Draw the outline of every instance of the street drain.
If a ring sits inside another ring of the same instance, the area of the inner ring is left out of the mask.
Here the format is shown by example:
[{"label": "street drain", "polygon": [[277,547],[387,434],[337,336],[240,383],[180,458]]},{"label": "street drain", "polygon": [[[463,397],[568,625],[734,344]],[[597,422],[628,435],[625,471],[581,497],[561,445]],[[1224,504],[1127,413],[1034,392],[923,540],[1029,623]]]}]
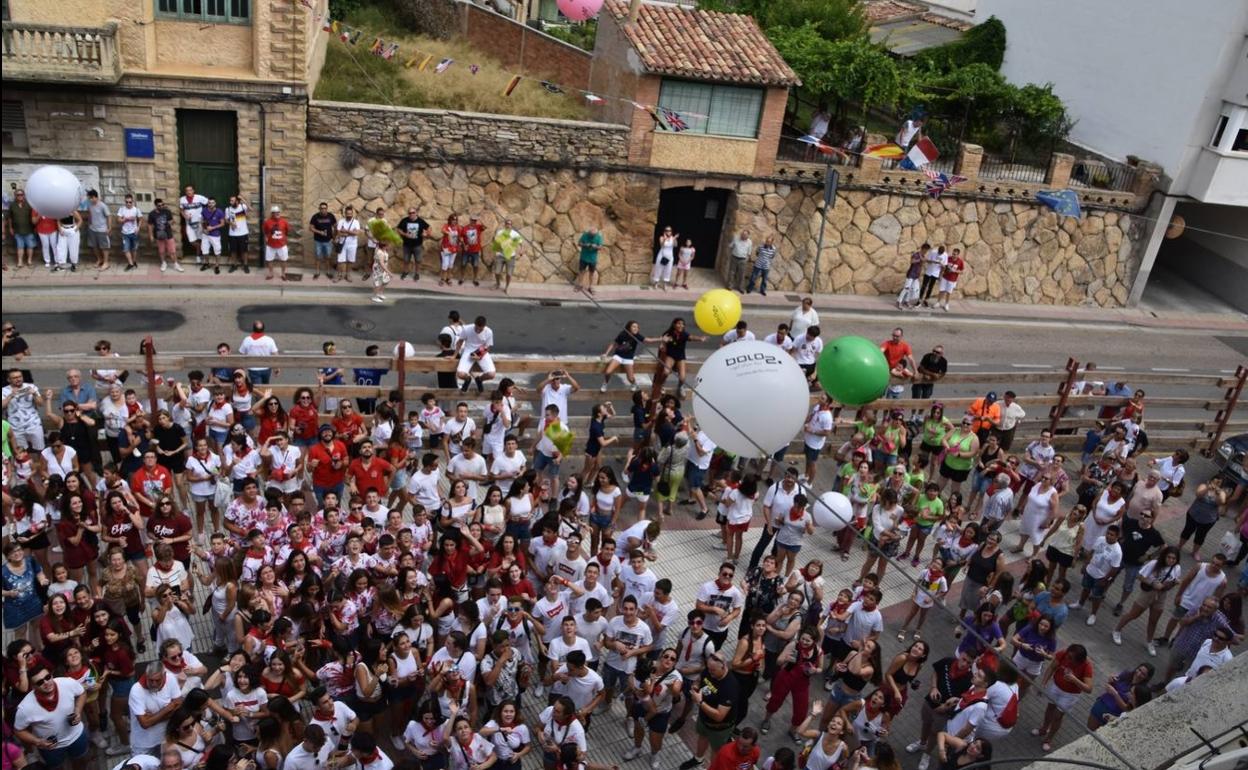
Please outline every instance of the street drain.
[{"label": "street drain", "polygon": [[368,320],[357,318],[351,318],[346,321],[346,326],[353,331],[363,333],[370,332],[376,328],[376,323]]}]

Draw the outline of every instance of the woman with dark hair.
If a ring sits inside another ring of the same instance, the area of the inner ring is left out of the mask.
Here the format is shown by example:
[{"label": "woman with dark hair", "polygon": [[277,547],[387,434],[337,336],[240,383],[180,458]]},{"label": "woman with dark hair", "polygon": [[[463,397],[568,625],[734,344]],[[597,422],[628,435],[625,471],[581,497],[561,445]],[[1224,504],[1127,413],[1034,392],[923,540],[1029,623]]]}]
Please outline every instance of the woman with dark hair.
[{"label": "woman with dark hair", "polygon": [[388,724],[387,711],[387,696],[385,684],[389,675],[389,661],[387,657],[385,644],[380,639],[365,639],[360,648],[360,656],[354,666],[354,697],[350,702],[360,720],[360,727],[367,731],[385,735]]},{"label": "woman with dark hair", "polygon": [[858,749],[865,749],[868,756],[875,756],[877,752],[877,744],[888,735],[892,717],[887,708],[887,697],[883,689],[876,689],[865,697],[844,705],[837,714],[849,728]]},{"label": "woman with dark hair", "polygon": [[899,653],[893,658],[884,674],[884,683],[882,688],[887,696],[887,708],[892,716],[896,717],[907,703],[909,691],[919,683],[918,676],[930,653],[928,643],[922,640],[916,640],[904,651]]},{"label": "woman with dark hair", "polygon": [[45,612],[39,623],[39,632],[43,644],[42,648],[44,656],[53,661],[62,661],[65,650],[78,644],[86,632],[85,624],[79,624],[71,613],[68,599],[62,594],[56,594],[50,597],[45,607]]},{"label": "woman with dark hair", "polygon": [[1046,706],[1042,725],[1032,730],[1031,735],[1041,737],[1041,748],[1046,753],[1052,750],[1052,742],[1061,727],[1065,715],[1081,695],[1092,691],[1093,669],[1086,648],[1079,644],[1072,644],[1055,654],[1039,683],[1043,686],[1049,702]]},{"label": "woman with dark hair", "polygon": [[705,342],[708,338],[704,336],[690,334],[686,329],[686,323],[684,318],[678,317],[673,319],[669,326],[662,336],[663,341],[658,354],[666,371],[675,371],[678,378],[678,392],[683,392],[687,378],[686,349],[687,343],[691,340]]},{"label": "woman with dark hair", "polygon": [[597,554],[601,542],[615,526],[624,502],[624,495],[618,484],[614,470],[608,466],[600,468],[595,476],[591,491],[591,500],[589,520],[591,537],[590,551]]},{"label": "woman with dark hair", "polygon": [[172,714],[168,717],[162,751],[174,750],[180,755],[184,768],[195,768],[204,760],[217,733],[214,729],[203,724],[198,717],[187,705],[183,704],[174,710]]},{"label": "woman with dark hair", "polygon": [[1167,605],[1168,593],[1181,581],[1180,550],[1174,546],[1164,546],[1154,559],[1144,564],[1137,576],[1140,589],[1139,597],[1119,620],[1112,633],[1112,638],[1115,644],[1121,645],[1122,641],[1121,631],[1129,624],[1146,611],[1148,612],[1146,640],[1151,654],[1156,655],[1155,639],[1157,625]]},{"label": "woman with dark hair", "polygon": [[993,754],[993,748],[990,742],[982,738],[963,739],[942,731],[937,736],[937,756],[940,762],[939,770],[957,770],[968,765],[987,762],[991,761]]},{"label": "woman with dark hair", "polygon": [[821,669],[822,651],[818,644],[819,633],[817,628],[808,625],[799,631],[796,638],[789,642],[778,658],[780,668],[773,680],[771,692],[766,704],[766,714],[758,730],[765,735],[770,730],[772,717],[780,708],[788,697],[792,695],[792,710],[790,736],[795,734],[798,727],[805,721],[809,708],[809,682],[813,675]]},{"label": "woman with dark hair", "polygon": [[[833,685],[830,704],[838,708],[861,698],[867,684],[873,684],[878,687],[882,684],[884,671],[879,644],[876,640],[867,639],[862,642],[861,648],[851,653],[842,661],[835,663],[832,668],[840,676]],[[831,713],[825,713],[825,719],[831,719]]]},{"label": "woman with dark hair", "polygon": [[99,526],[95,519],[95,512],[81,493],[66,493],[60,500],[61,521],[55,525],[63,552],[64,564],[74,579],[80,583],[88,582],[92,585],[98,585]]},{"label": "woman with dark hair", "polygon": [[403,747],[415,757],[419,770],[443,770],[446,766],[446,737],[450,734],[451,719],[443,720],[436,697],[420,701],[412,720],[407,725],[402,738]]},{"label": "woman with dark hair", "polygon": [[[1151,698],[1150,681],[1156,670],[1152,664],[1145,662],[1133,668],[1124,670],[1107,680],[1104,693],[1093,703],[1087,721],[1087,728],[1094,731],[1126,712],[1143,705]],[[1143,693],[1142,700],[1136,693]]]},{"label": "woman with dark hair", "polygon": [[8,520],[15,522],[13,540],[24,548],[39,562],[43,572],[50,572],[50,563],[46,554],[50,544],[49,535],[52,523],[38,491],[31,485],[24,485],[12,489],[11,504]]},{"label": "woman with dark hair", "polygon": [[759,612],[751,614],[748,632],[743,635],[739,633],[730,667],[737,680],[739,695],[738,708],[734,716],[738,725],[748,716],[750,698],[757,688],[766,655],[765,638],[767,631],[766,617]]},{"label": "woman with dark hair", "polygon": [[492,717],[481,729],[480,736],[492,742],[497,760],[494,764],[495,770],[521,770],[523,758],[532,751],[532,736],[516,704],[511,701],[505,701],[496,707]]}]

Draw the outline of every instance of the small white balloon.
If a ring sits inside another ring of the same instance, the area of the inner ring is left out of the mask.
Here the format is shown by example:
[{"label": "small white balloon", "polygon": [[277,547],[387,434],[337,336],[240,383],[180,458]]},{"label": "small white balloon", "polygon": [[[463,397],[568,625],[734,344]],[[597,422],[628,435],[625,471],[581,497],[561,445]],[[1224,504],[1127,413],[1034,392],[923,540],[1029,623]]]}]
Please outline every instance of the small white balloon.
[{"label": "small white balloon", "polygon": [[25,191],[27,200],[33,209],[43,216],[58,219],[71,215],[77,209],[82,197],[82,185],[76,176],[66,168],[54,165],[48,165],[35,169],[26,182]]},{"label": "small white balloon", "polygon": [[834,533],[843,529],[853,521],[853,510],[851,501],[843,494],[833,491],[828,491],[818,497],[812,509],[812,516],[817,526]]},{"label": "small white balloon", "polygon": [[756,340],[737,342],[716,350],[703,364],[698,372],[693,407],[700,428],[720,447],[734,454],[750,457],[767,456],[788,445],[804,425],[810,399],[809,390],[804,373],[792,357],[773,345]]},{"label": "small white balloon", "polygon": [[395,345],[393,352],[393,356],[397,358],[402,348],[405,359],[410,359],[416,356],[415,348],[409,343],[405,342],[400,342]]}]

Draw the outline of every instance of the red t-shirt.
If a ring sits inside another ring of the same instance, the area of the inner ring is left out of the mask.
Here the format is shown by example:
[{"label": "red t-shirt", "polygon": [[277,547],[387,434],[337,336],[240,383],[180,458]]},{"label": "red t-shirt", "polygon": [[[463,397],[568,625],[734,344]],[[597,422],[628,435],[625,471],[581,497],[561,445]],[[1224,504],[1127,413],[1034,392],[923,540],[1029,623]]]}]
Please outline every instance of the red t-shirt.
[{"label": "red t-shirt", "polygon": [[144,549],[139,531],[134,525],[129,516],[123,514],[119,519],[111,514],[105,524],[109,538],[124,538],[125,543],[123,549],[127,556],[144,553]]},{"label": "red t-shirt", "polygon": [[317,439],[319,415],[316,407],[311,404],[305,406],[301,404],[296,404],[290,408],[288,413],[291,423],[292,434],[295,439],[310,440]]},{"label": "red t-shirt", "polygon": [[[55,525],[63,551],[63,559],[65,566],[71,569],[81,569],[99,556],[98,548],[91,546],[87,539],[85,532],[77,544],[70,543],[70,538],[78,533],[78,526],[66,517]],[[93,521],[92,517],[86,521]]]},{"label": "red t-shirt", "polygon": [[761,755],[761,749],[756,745],[752,746],[746,754],[741,754],[738,749],[738,742],[734,739],[720,748],[708,770],[749,770],[756,765]]},{"label": "red t-shirt", "polygon": [[340,439],[344,437],[349,438],[355,436],[360,433],[364,423],[363,417],[357,413],[353,412],[347,417],[335,417],[330,421],[333,427],[336,435]]},{"label": "red t-shirt", "polygon": [[363,497],[370,490],[375,490],[384,498],[387,492],[386,475],[393,471],[393,466],[384,459],[374,456],[369,466],[366,468],[361,458],[354,459],[349,466],[348,472],[355,484],[358,493]]},{"label": "red t-shirt", "polygon": [[461,228],[447,224],[443,228],[443,232],[441,240],[441,250],[454,253],[458,252],[460,247],[461,233]]},{"label": "red t-shirt", "polygon": [[1056,668],[1053,677],[1053,681],[1060,690],[1070,693],[1081,693],[1082,689],[1077,682],[1087,679],[1093,675],[1093,668],[1090,660],[1086,659],[1082,662],[1077,664],[1070,660],[1066,649],[1056,652],[1054,659]]},{"label": "red t-shirt", "polygon": [[907,356],[912,356],[912,350],[908,343],[904,341],[896,342],[890,339],[885,341],[881,344],[881,350],[885,355],[890,369],[894,368]]},{"label": "red t-shirt", "polygon": [[288,221],[280,217],[275,219],[271,217],[264,221],[262,227],[265,238],[266,245],[273,248],[280,248],[286,246],[288,241],[287,238],[289,227]]},{"label": "red t-shirt", "polygon": [[943,278],[948,281],[953,282],[957,281],[961,273],[965,268],[965,262],[963,258],[959,256],[950,256],[946,264],[943,274]]},{"label": "red t-shirt", "polygon": [[348,466],[346,445],[338,440],[333,440],[328,448],[323,442],[319,442],[308,450],[308,459],[309,465],[314,461],[319,462],[312,471],[313,486],[324,488],[336,487],[344,482]]},{"label": "red t-shirt", "polygon": [[[141,495],[153,501],[163,493],[171,493],[173,486],[173,478],[169,470],[158,464],[151,470],[144,466],[135,471],[131,478],[131,490],[136,496]],[[139,500],[140,516],[147,517],[152,514],[152,508]]]},{"label": "red t-shirt", "polygon": [[[146,531],[154,538],[172,538],[184,536],[192,531],[192,523],[189,517],[185,514],[179,512],[170,517],[151,516],[146,523]],[[190,541],[182,541],[172,544],[174,557],[180,561],[184,561],[190,559]]]},{"label": "red t-shirt", "polygon": [[58,222],[55,218],[39,215],[36,209],[33,213],[39,217],[34,226],[36,234],[50,234],[58,232]]},{"label": "red t-shirt", "polygon": [[474,224],[471,223],[461,228],[461,239],[463,251],[467,253],[480,253],[482,248],[482,236],[484,232],[484,227],[480,223]]}]

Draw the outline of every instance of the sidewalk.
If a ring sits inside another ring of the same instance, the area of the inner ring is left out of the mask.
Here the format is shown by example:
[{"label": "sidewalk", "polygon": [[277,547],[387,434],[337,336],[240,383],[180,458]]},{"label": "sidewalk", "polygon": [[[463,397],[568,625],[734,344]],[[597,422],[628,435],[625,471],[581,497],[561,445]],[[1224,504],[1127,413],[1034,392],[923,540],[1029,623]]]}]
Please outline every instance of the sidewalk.
[{"label": "sidewalk", "polygon": [[[1203,330],[1219,332],[1248,332],[1248,316],[1236,313],[1158,311],[1145,308],[1105,308],[1082,306],[1031,305],[955,298],[948,313],[931,310],[898,312],[892,296],[815,294],[815,306],[820,312],[896,316],[919,314],[961,319],[1027,321],[1114,323],[1145,328]],[[290,268],[290,281],[266,281],[263,268],[252,268],[251,274],[201,271],[192,263],[181,274],[172,270],[162,273],[156,265],[143,264],[128,273],[115,264],[105,273],[82,265],[77,272],[50,273],[42,267],[5,270],[3,277],[6,288],[37,288],[72,287],[76,289],[155,287],[274,289],[285,292],[342,291],[363,298],[372,286],[355,274],[350,284],[332,283],[323,276],[314,281],[305,268]],[[483,276],[480,286],[438,287],[435,275],[427,273],[418,281],[396,279],[386,290],[389,299],[428,295],[529,299],[541,302],[586,301],[585,295],[564,282],[514,283],[506,296],[492,288],[492,275]],[[705,288],[701,287],[663,291],[635,285],[602,285],[595,289],[594,298],[601,302],[693,303]],[[795,306],[802,294],[774,290],[767,296],[752,294],[741,297],[748,308],[786,310]]]}]

